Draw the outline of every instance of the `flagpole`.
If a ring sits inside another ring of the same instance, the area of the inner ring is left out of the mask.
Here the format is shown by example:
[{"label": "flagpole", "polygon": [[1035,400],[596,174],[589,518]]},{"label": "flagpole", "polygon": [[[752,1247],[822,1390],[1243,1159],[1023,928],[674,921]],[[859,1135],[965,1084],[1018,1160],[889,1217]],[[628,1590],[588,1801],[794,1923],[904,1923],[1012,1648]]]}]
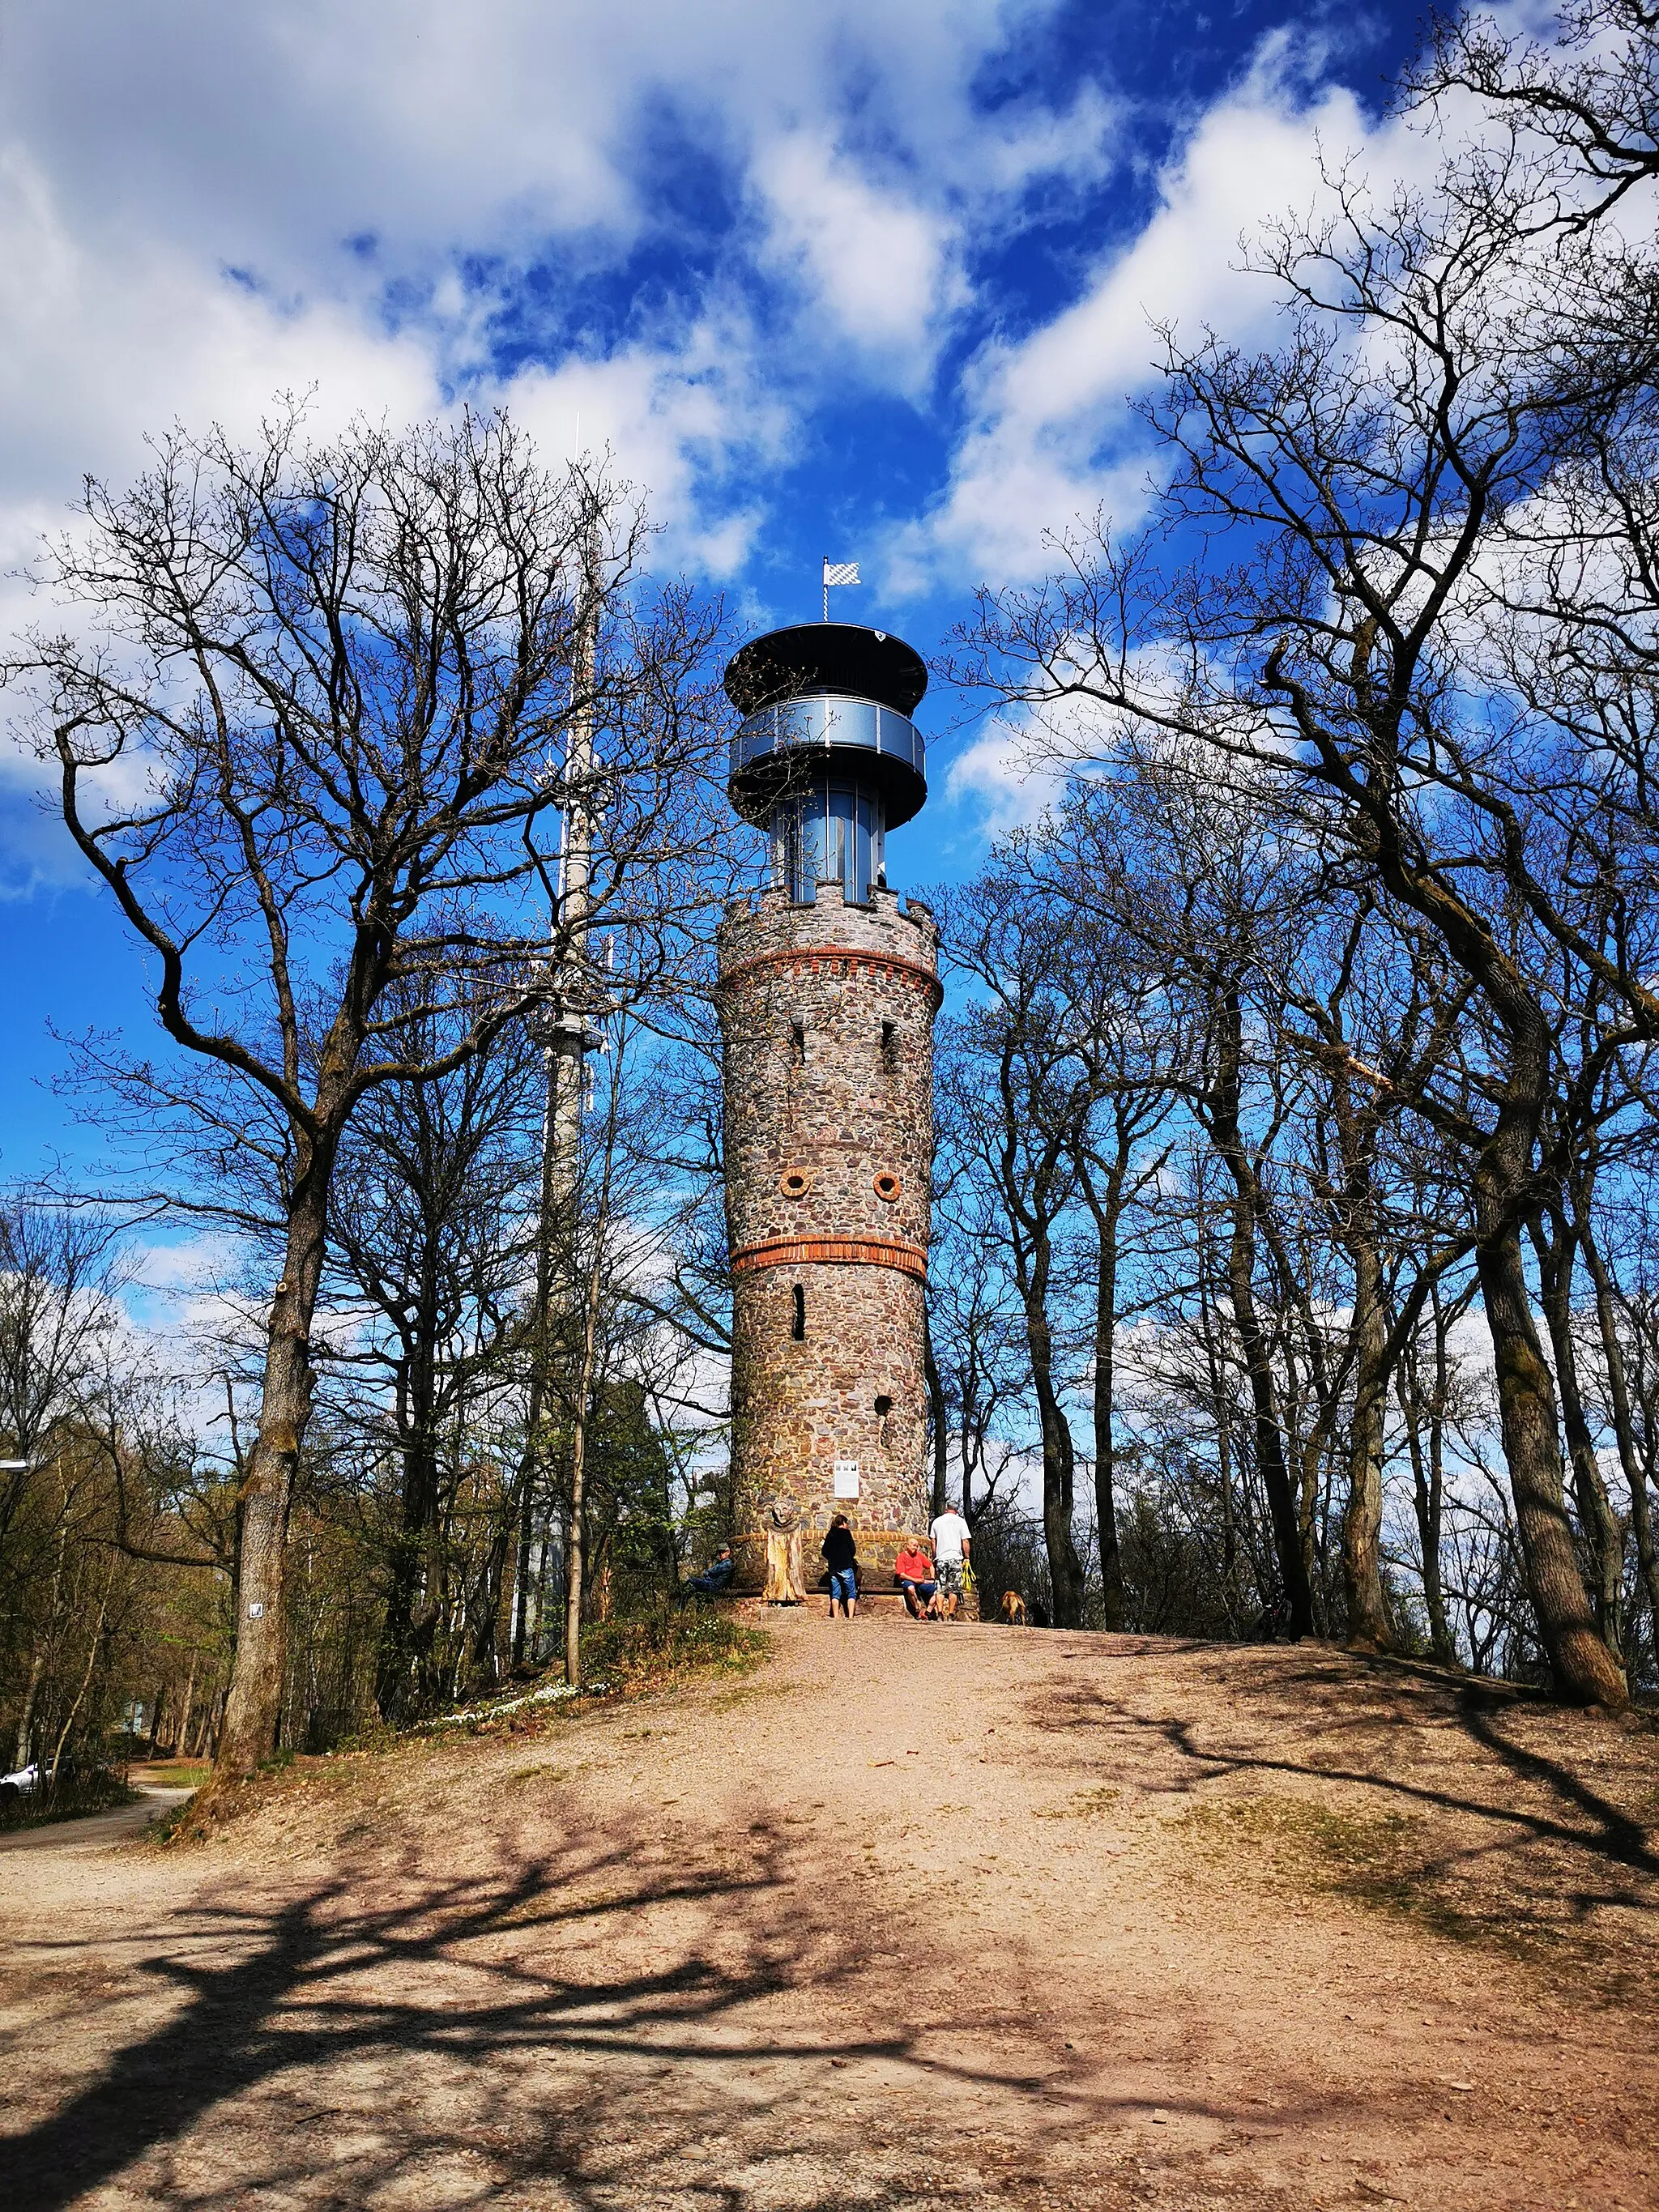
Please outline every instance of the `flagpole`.
[{"label": "flagpole", "polygon": [[830,587],[828,579],[830,565],[826,556],[822,557],[823,586],[823,621],[827,625],[829,619],[829,599]]}]

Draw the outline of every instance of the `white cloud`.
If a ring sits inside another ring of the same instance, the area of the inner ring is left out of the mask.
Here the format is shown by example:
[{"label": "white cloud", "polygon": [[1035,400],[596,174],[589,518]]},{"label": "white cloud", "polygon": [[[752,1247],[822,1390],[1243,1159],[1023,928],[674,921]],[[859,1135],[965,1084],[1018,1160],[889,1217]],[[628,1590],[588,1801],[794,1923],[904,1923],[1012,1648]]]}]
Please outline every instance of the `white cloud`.
[{"label": "white cloud", "polygon": [[[939,577],[1026,579],[1051,565],[1042,536],[1102,506],[1121,525],[1132,522],[1145,505],[1149,452],[1127,402],[1157,382],[1155,324],[1175,322],[1190,336],[1207,323],[1237,339],[1265,334],[1275,313],[1274,288],[1240,269],[1240,237],[1319,197],[1319,157],[1366,147],[1366,124],[1351,94],[1332,88],[1310,105],[1303,99],[1291,44],[1278,36],[1265,42],[1246,78],[1203,114],[1160,179],[1158,212],[1133,240],[1103,264],[1083,295],[1024,340],[988,345],[969,377],[970,416],[954,457],[950,487],[931,518],[896,533],[891,554],[896,590],[915,592]],[[1396,126],[1368,149],[1382,174],[1396,173],[1405,149]]]},{"label": "white cloud", "polygon": [[[0,112],[0,557],[17,556],[90,470],[120,479],[143,464],[142,434],[179,419],[246,430],[278,390],[315,388],[320,430],[358,409],[406,417],[471,396],[505,398],[557,456],[606,444],[668,527],[664,556],[720,580],[738,571],[766,515],[770,485],[804,448],[800,422],[834,378],[920,396],[966,307],[975,251],[1016,228],[1035,183],[1054,198],[1097,184],[1121,152],[1121,113],[1089,82],[988,107],[979,88],[988,59],[1032,49],[1060,0],[831,0],[808,12],[741,0],[483,0],[467,10],[434,0],[270,0],[256,9],[193,0],[81,0],[74,9],[12,10]],[[1343,94],[1299,102],[1281,47],[1268,47],[1254,74],[1200,118],[1166,177],[1152,226],[1032,337],[987,346],[970,372],[969,418],[938,513],[891,544],[891,588],[1038,567],[1037,536],[1103,498],[1125,517],[1139,498],[1145,459],[1121,428],[1121,396],[1146,380],[1149,313],[1249,318],[1267,294],[1224,273],[1240,228],[1310,190],[1313,134],[1358,143],[1359,112]],[[603,337],[567,335],[549,267],[611,284]],[[495,351],[504,310],[518,311],[526,365],[498,375]],[[654,289],[616,297],[629,253],[652,252]],[[0,834],[27,874],[34,830],[10,814]],[[0,803],[20,784],[16,763],[0,763]]]},{"label": "white cloud", "polygon": [[650,493],[650,514],[664,531],[663,552],[676,565],[698,566],[714,577],[730,576],[745,556],[757,516],[752,507],[732,503],[739,465],[776,462],[786,449],[791,427],[787,411],[757,378],[750,337],[740,316],[702,318],[674,349],[629,347],[600,359],[569,357],[553,369],[531,366],[499,387],[500,395],[548,453],[613,451],[620,471]]},{"label": "white cloud", "polygon": [[9,246],[0,282],[0,532],[12,532],[24,501],[57,507],[88,467],[120,476],[141,461],[140,435],[179,417],[245,427],[282,386],[318,386],[319,420],[354,409],[418,413],[487,370],[489,319],[550,251],[588,271],[612,267],[642,238],[674,240],[692,221],[660,179],[688,144],[769,220],[769,251],[810,290],[824,347],[763,362],[742,320],[684,299],[599,359],[590,345],[561,368],[556,357],[513,387],[539,401],[538,375],[582,398],[583,422],[605,423],[623,470],[694,526],[702,492],[714,488],[707,565],[727,571],[744,545],[717,454],[778,451],[778,403],[757,402],[764,380],[809,387],[820,357],[857,356],[879,381],[914,385],[959,291],[952,196],[1009,194],[1038,172],[1080,175],[1099,163],[1106,118],[1097,96],[1079,94],[1068,125],[1030,101],[986,121],[973,94],[985,58],[1054,12],[1054,0],[835,0],[805,14],[750,0],[489,0],[466,10],[430,0],[276,0],[253,9],[201,0],[82,0],[76,9],[14,11],[0,94],[0,219]]},{"label": "white cloud", "polygon": [[968,296],[954,252],[955,228],[945,217],[870,183],[834,148],[826,131],[802,130],[777,139],[759,152],[753,173],[772,216],[769,258],[793,267],[808,285],[814,313],[803,319],[799,342],[803,347],[839,343],[865,359],[877,382],[914,390],[931,369],[932,344],[945,316]]},{"label": "white cloud", "polygon": [[1002,836],[1015,830],[1035,823],[1063,797],[1066,775],[1036,760],[1023,732],[1004,720],[994,721],[951,760],[944,781],[946,800],[970,809],[980,833],[988,839]]},{"label": "white cloud", "polygon": [[416,343],[374,326],[337,297],[286,302],[249,289],[155,230],[107,242],[76,230],[56,182],[15,146],[0,157],[0,228],[8,242],[0,278],[0,483],[9,502],[71,491],[83,470],[131,465],[141,430],[162,428],[177,417],[248,428],[276,391],[318,386],[320,424],[362,408],[404,415],[431,408],[437,396],[429,359]]}]

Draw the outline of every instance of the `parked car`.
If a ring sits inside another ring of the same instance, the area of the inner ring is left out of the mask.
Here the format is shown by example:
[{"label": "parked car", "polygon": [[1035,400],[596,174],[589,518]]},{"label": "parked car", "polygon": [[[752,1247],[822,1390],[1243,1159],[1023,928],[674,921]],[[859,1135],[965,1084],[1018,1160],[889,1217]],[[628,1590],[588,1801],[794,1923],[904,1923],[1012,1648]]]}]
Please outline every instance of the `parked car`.
[{"label": "parked car", "polygon": [[0,1778],[0,1807],[9,1805],[23,1796],[35,1794],[40,1785],[40,1771],[38,1764],[32,1763]]}]

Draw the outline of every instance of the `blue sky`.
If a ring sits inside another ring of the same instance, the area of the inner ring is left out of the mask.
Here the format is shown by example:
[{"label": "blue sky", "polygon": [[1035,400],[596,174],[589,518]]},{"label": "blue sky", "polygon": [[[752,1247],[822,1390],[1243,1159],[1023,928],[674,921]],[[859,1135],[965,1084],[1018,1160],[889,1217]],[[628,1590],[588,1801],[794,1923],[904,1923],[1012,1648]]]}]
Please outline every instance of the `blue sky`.
[{"label": "blue sky", "polygon": [[[1419,7],[1078,5],[1061,0],[264,0],[255,9],[204,0],[72,0],[0,18],[0,608],[9,631],[33,611],[17,572],[88,471],[122,479],[143,465],[143,435],[174,420],[250,428],[276,391],[313,388],[320,428],[362,409],[402,417],[505,399],[553,456],[608,444],[662,523],[661,560],[726,592],[744,628],[811,617],[820,554],[862,562],[866,587],[838,595],[836,613],[900,630],[929,653],[975,586],[1036,574],[1044,532],[1101,505],[1127,520],[1142,501],[1150,459],[1127,402],[1149,386],[1152,315],[1267,336],[1272,303],[1237,267],[1241,233],[1315,194],[1316,151],[1358,154],[1376,177],[1415,169],[1425,155],[1384,110],[1385,84],[1416,41]],[[50,1085],[64,1057],[51,1030],[147,1026],[143,964],[36,799],[34,766],[13,748],[0,755],[0,956],[10,986],[0,1087],[0,1177],[27,1176],[92,1143]],[[971,869],[989,833],[1034,803],[996,731],[954,731],[937,699],[919,717],[936,737],[929,811],[890,849],[894,880],[914,884]]]}]

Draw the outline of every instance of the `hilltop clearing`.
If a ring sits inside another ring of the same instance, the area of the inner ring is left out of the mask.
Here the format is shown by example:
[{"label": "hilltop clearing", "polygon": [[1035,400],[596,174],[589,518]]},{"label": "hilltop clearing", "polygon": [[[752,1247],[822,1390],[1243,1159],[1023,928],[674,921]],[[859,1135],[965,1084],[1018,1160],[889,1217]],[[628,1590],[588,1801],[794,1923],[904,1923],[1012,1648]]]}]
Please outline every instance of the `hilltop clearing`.
[{"label": "hilltop clearing", "polygon": [[1616,1723],[1315,1648],[1241,1649],[866,1619],[831,1625],[816,1612],[782,1617],[760,1674],[553,1719],[536,1735],[425,1745],[295,1769],[215,1841],[161,1850],[148,1841],[9,1856],[3,1863],[5,2179],[15,2206],[694,2208],[716,2212],[886,2205],[1641,2208],[1655,2203],[1659,1738],[1646,1719]]}]

